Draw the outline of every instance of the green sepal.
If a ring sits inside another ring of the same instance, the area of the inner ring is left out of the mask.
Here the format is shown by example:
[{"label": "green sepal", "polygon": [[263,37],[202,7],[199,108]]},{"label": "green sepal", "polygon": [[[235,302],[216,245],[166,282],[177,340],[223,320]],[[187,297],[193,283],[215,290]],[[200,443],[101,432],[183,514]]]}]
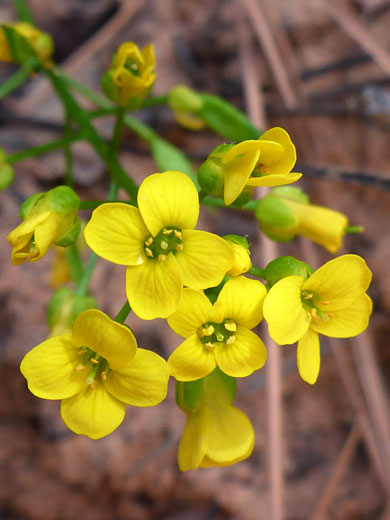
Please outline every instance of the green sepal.
[{"label": "green sepal", "polygon": [[215,303],[217,299],[219,294],[226,282],[233,278],[232,276],[226,275],[218,286],[211,287],[204,290],[204,293],[213,305]]},{"label": "green sepal", "polygon": [[119,97],[119,88],[116,84],[113,79],[114,71],[109,70],[101,77],[101,88],[106,97],[114,103],[118,103]]},{"label": "green sepal", "polygon": [[247,116],[242,112],[229,103],[216,96],[208,94],[202,93],[198,95],[201,97],[203,104],[202,108],[195,114],[202,119],[208,127],[218,134],[232,141],[240,142],[244,140],[257,139],[262,133],[252,124]]},{"label": "green sepal", "polygon": [[253,187],[249,186],[245,186],[243,190],[240,194],[230,205],[232,207],[240,209],[244,207],[251,199],[253,191]]},{"label": "green sepal", "polygon": [[195,113],[202,109],[203,105],[203,101],[201,95],[200,95],[191,89],[183,85],[178,85],[173,87],[169,93],[168,100],[168,104],[171,109],[175,111],[186,111]]},{"label": "green sepal", "polygon": [[50,300],[47,310],[47,320],[50,330],[53,330],[55,326],[61,323],[70,328],[77,316],[87,309],[94,309],[98,307],[95,299],[90,296],[76,295],[74,291],[66,287],[62,287],[53,293]]},{"label": "green sepal", "polygon": [[64,247],[68,247],[74,244],[77,240],[81,230],[81,224],[80,220],[76,215],[75,219],[75,223],[73,227],[70,232],[69,232],[64,236],[59,239],[56,243],[57,246]]},{"label": "green sepal", "polygon": [[276,282],[285,277],[294,275],[302,277],[306,279],[314,272],[313,268],[308,264],[293,257],[289,256],[282,256],[271,261],[265,268],[265,278],[267,281],[267,289],[270,289]]},{"label": "green sepal", "polygon": [[0,191],[1,191],[7,188],[13,182],[14,178],[14,171],[11,165],[7,164],[3,164],[2,166],[0,163]]},{"label": "green sepal", "polygon": [[32,195],[25,200],[21,205],[19,209],[19,216],[21,220],[25,220],[28,214],[32,212],[36,207],[41,200],[45,197],[46,193],[44,191],[43,193],[39,193]]},{"label": "green sepal", "polygon": [[162,171],[179,171],[185,173],[194,183],[197,189],[199,189],[199,185],[197,180],[196,173],[191,163],[185,154],[180,150],[170,143],[162,139],[154,138],[149,141],[152,156],[161,172]]},{"label": "green sepal", "polygon": [[236,379],[233,377],[228,375],[221,371],[219,367],[215,367],[217,368],[207,377],[208,381],[216,380],[218,385],[221,385],[226,394],[228,400],[230,405],[234,401],[236,393],[237,387]]},{"label": "green sepal", "polygon": [[247,238],[242,236],[232,234],[230,235],[226,235],[221,238],[225,239],[228,243],[231,243],[239,245],[249,250],[250,248]]},{"label": "green sepal", "polygon": [[18,33],[18,31],[13,27],[6,24],[2,26],[2,27],[9,46],[10,51],[16,63],[23,64],[28,58],[38,56],[34,49],[25,37]]},{"label": "green sepal", "polygon": [[77,316],[86,310],[91,309],[97,309],[98,305],[96,299],[91,296],[75,295],[73,303],[71,313],[72,323],[77,317]]},{"label": "green sepal", "polygon": [[295,186],[285,185],[287,186],[281,186],[270,189],[270,194],[279,198],[286,199],[302,204],[306,205],[310,204],[310,199],[308,195],[300,188]]},{"label": "green sepal", "polygon": [[80,203],[80,199],[78,195],[74,191],[74,190],[67,186],[59,186],[50,190],[46,194],[46,201],[49,208],[58,214],[65,216],[75,212],[79,209]]},{"label": "green sepal", "polygon": [[291,240],[295,235],[296,227],[298,223],[297,218],[289,207],[283,203],[283,200],[275,196],[270,193],[258,201],[254,213],[260,228],[267,236],[276,241],[282,242]]},{"label": "green sepal", "polygon": [[199,407],[202,396],[203,390],[204,378],[197,380],[188,382],[176,381],[176,401],[178,405],[182,410],[186,412],[195,411]]}]

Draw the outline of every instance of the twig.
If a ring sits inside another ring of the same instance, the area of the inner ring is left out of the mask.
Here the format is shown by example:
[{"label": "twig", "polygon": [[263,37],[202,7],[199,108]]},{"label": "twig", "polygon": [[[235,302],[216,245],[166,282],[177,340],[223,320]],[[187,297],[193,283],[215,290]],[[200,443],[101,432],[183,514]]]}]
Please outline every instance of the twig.
[{"label": "twig", "polygon": [[322,493],[318,501],[310,518],[310,520],[324,520],[326,512],[333,498],[338,485],[341,480],[346,469],[353,455],[360,437],[359,425],[356,419],[347,438],[336,462],[333,468],[329,478],[326,483]]},{"label": "twig", "polygon": [[358,45],[373,57],[373,59],[386,75],[390,76],[390,55],[385,48],[372,34],[369,28],[354,12],[346,3],[344,0],[321,0],[322,7]]}]

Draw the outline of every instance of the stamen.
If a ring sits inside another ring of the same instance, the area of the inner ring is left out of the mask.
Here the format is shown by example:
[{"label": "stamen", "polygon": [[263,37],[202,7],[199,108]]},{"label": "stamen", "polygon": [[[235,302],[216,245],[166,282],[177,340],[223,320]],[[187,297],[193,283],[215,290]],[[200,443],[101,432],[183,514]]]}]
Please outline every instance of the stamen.
[{"label": "stamen", "polygon": [[232,336],[229,337],[226,342],[227,345],[231,344],[235,342],[236,338],[233,334]]},{"label": "stamen", "polygon": [[237,327],[235,323],[233,322],[229,322],[231,323],[225,323],[224,326],[225,329],[231,332],[235,332],[237,329]]},{"label": "stamen", "polygon": [[87,349],[81,349],[78,351],[78,355],[80,355],[80,356],[85,354],[87,351]]},{"label": "stamen", "polygon": [[101,375],[102,380],[105,381],[107,378],[107,376],[105,372],[102,372]]},{"label": "stamen", "polygon": [[209,327],[201,329],[203,330],[203,335],[205,336],[209,336],[213,334],[215,329],[214,328],[211,324]]},{"label": "stamen", "polygon": [[145,241],[145,244],[148,248],[153,242],[153,237],[149,237],[149,239]]},{"label": "stamen", "polygon": [[206,348],[211,349],[211,350],[215,348],[215,345],[211,342],[207,342],[205,345]]},{"label": "stamen", "polygon": [[158,261],[165,261],[167,257],[168,256],[163,254],[158,256]]},{"label": "stamen", "polygon": [[145,251],[146,255],[151,258],[153,258],[153,252],[147,247],[146,246]]},{"label": "stamen", "polygon": [[94,380],[90,385],[90,389],[92,390],[96,390],[97,388],[97,382]]},{"label": "stamen", "polygon": [[182,240],[182,235],[181,231],[179,231],[175,229],[174,232],[174,233],[177,239],[178,238],[180,240]]},{"label": "stamen", "polygon": [[309,294],[305,296],[304,295],[304,299],[309,299],[313,298],[314,294],[312,293],[310,294]]},{"label": "stamen", "polygon": [[165,241],[161,241],[160,246],[163,250],[166,250],[168,247],[168,243]]},{"label": "stamen", "polygon": [[99,360],[95,358],[90,358],[90,362],[95,365],[98,364],[99,364]]},{"label": "stamen", "polygon": [[328,301],[320,300],[320,303],[324,305],[326,305],[330,304],[330,301]]},{"label": "stamen", "polygon": [[316,308],[312,308],[311,311],[311,315],[313,318],[314,319],[318,318],[317,312]]},{"label": "stamen", "polygon": [[180,252],[181,251],[183,250],[183,244],[178,244],[176,247],[176,251]]},{"label": "stamen", "polygon": [[171,229],[164,229],[163,232],[164,235],[169,235],[174,231]]},{"label": "stamen", "polygon": [[75,368],[75,370],[80,372],[81,371],[85,370],[86,368],[86,366],[82,364],[78,364]]}]

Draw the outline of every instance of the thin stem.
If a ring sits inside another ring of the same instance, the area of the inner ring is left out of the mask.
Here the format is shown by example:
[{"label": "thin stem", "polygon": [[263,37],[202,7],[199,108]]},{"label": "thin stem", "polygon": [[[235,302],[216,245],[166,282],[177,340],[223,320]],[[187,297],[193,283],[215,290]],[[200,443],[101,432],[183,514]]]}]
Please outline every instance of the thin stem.
[{"label": "thin stem", "polygon": [[64,138],[66,141],[64,145],[65,172],[64,179],[66,185],[72,187],[73,185],[73,164],[72,153],[70,144],[69,139],[70,134],[71,136],[72,129],[71,118],[69,113],[67,111],[65,120],[64,131]]},{"label": "thin stem", "polygon": [[67,144],[71,143],[75,141],[83,139],[83,135],[80,134],[76,135],[71,135],[58,140],[52,141],[46,144],[33,147],[29,148],[8,156],[6,161],[11,164],[21,161],[27,158],[51,152],[52,151],[63,147]]},{"label": "thin stem", "polygon": [[83,273],[83,265],[81,257],[76,245],[74,244],[66,249],[66,260],[68,264],[70,270],[71,276],[75,284],[78,285],[82,277]]},{"label": "thin stem", "polygon": [[265,273],[265,269],[260,268],[255,266],[251,266],[253,267],[247,273],[252,275],[263,279],[266,280]]},{"label": "thin stem", "polygon": [[34,23],[28,4],[25,0],[13,0],[13,5],[15,10],[17,14],[17,17],[19,21],[28,22],[32,24]]},{"label": "thin stem", "polygon": [[109,152],[111,156],[116,156],[120,142],[121,134],[123,123],[125,111],[123,107],[118,106],[116,112],[115,124],[112,138],[110,143]]},{"label": "thin stem", "polygon": [[143,108],[160,105],[164,105],[168,103],[169,95],[167,94],[165,95],[157,96],[148,98],[143,101],[141,107],[142,108]]},{"label": "thin stem", "polygon": [[131,312],[131,308],[128,301],[126,301],[126,302],[113,320],[119,323],[123,323],[127,317],[130,312]]},{"label": "thin stem", "polygon": [[92,251],[91,253],[86,266],[77,286],[76,291],[76,295],[83,296],[87,294],[89,285],[96,263],[98,259],[98,255]]},{"label": "thin stem", "polygon": [[355,226],[348,226],[344,228],[344,233],[349,234],[355,234],[364,232],[364,227],[362,226],[357,225]]},{"label": "thin stem", "polygon": [[6,96],[21,85],[28,77],[32,71],[36,66],[38,62],[35,57],[30,57],[21,67],[0,86],[0,99]]},{"label": "thin stem", "polygon": [[223,201],[222,199],[215,198],[209,196],[201,200],[201,203],[207,206],[216,207],[227,207],[238,210],[237,209],[249,211],[254,211],[256,207],[257,203],[257,201],[253,200],[248,202],[246,205],[241,208],[237,208],[233,206],[226,206]]}]

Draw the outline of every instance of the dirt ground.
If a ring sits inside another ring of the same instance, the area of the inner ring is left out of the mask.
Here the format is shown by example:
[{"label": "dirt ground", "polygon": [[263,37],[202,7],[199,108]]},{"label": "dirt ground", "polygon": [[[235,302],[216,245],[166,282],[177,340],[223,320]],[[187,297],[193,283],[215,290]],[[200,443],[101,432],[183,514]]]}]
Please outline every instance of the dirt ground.
[{"label": "dirt ground", "polygon": [[[128,408],[125,422],[111,435],[96,442],[70,432],[60,420],[58,402],[39,400],[29,393],[18,366],[24,354],[48,336],[45,314],[50,295],[49,276],[54,254],[50,253],[37,263],[13,267],[5,237],[19,222],[17,208],[28,195],[52,188],[60,182],[64,166],[62,154],[55,152],[38,159],[27,159],[16,166],[16,179],[10,188],[0,194],[0,460],[0,520],[116,519],[121,520],[274,520],[270,516],[265,368],[239,383],[236,402],[249,416],[257,433],[254,451],[249,459],[234,466],[179,473],[175,455],[185,419],[174,400],[174,380],[170,382],[168,398],[161,405],[148,409]],[[255,62],[264,96],[268,126],[282,126],[288,130],[297,148],[299,162],[303,167],[304,181],[300,183],[315,203],[328,205],[347,214],[351,223],[364,226],[365,234],[345,237],[345,251],[362,255],[374,273],[369,293],[374,302],[374,312],[368,332],[383,381],[390,380],[390,272],[388,266],[390,249],[389,218],[390,148],[390,81],[373,60],[329,16],[319,0],[261,0],[270,21],[286,35],[294,54],[294,62],[287,63],[300,93],[298,109],[286,108],[278,92],[268,62],[254,37]],[[153,93],[162,94],[179,82],[223,97],[244,110],[245,105],[235,23],[238,1],[139,0],[140,8],[109,36],[100,51],[88,54],[87,41],[102,34],[102,27],[117,15],[118,5],[112,0],[53,2],[46,0],[30,0],[36,24],[54,36],[57,60],[65,65],[85,51],[87,59],[70,70],[77,78],[99,92],[99,79],[118,43],[134,39],[141,47],[152,41],[155,45],[158,77]],[[312,388],[298,377],[295,362],[295,346],[283,347],[283,459],[286,520],[308,520],[353,426],[356,411],[344,387],[329,347],[324,343],[320,379]],[[49,88],[39,95],[43,80],[33,77],[28,84],[0,103],[0,146],[10,153],[60,137],[62,113]],[[324,520],[385,520],[386,492],[361,437],[341,478]],[[184,150],[197,166],[222,139],[208,131],[195,134],[178,127],[167,107],[139,111],[139,116],[165,138]],[[77,188],[83,200],[105,198],[108,182],[104,168],[86,143],[78,143],[73,147]],[[124,268],[100,260],[92,277],[91,290],[103,311],[115,316],[125,300]],[[214,211],[202,208],[200,227],[221,234],[248,234],[256,266],[260,263],[259,238],[255,222],[246,214],[226,210]],[[127,321],[135,333],[139,345],[167,357],[180,341],[163,320],[143,322],[131,314]],[[124,168],[138,181],[156,170],[144,143],[126,129],[119,155]],[[390,3],[369,0],[354,3],[354,8],[379,43],[389,52]],[[301,240],[280,246],[279,252],[305,259]],[[347,369],[355,371],[354,341],[343,340],[341,346],[347,355]],[[11,2],[0,2],[0,22],[14,19]],[[98,129],[108,138],[113,125],[110,117],[99,120]],[[319,68],[344,60],[346,64],[320,75]],[[16,69],[11,64],[0,68],[0,82]],[[323,263],[333,256],[314,246]]]}]

